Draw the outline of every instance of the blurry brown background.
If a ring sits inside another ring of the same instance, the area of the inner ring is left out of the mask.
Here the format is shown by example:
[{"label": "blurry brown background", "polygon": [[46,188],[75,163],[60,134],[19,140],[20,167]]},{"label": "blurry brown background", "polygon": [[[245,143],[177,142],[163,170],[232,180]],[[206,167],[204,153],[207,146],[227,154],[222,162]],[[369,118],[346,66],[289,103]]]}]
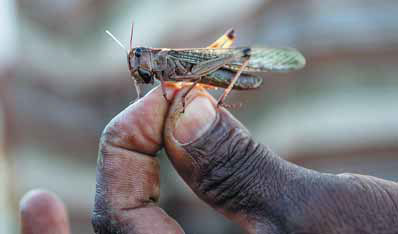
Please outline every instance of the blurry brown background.
[{"label": "blurry brown background", "polygon": [[[109,120],[135,99],[135,92],[130,79],[124,53],[104,32],[108,28],[127,46],[132,19],[136,22],[134,44],[151,47],[205,47],[230,27],[234,27],[238,35],[237,45],[251,45],[298,48],[307,58],[306,69],[286,75],[264,74],[265,84],[260,90],[245,92],[234,91],[228,102],[243,102],[244,107],[232,111],[252,132],[256,139],[268,145],[285,158],[301,165],[326,172],[351,172],[368,174],[398,181],[398,1],[348,0],[344,1],[286,0],[272,1],[250,0],[190,1],[182,0],[152,1],[134,0],[130,1],[80,0],[1,0],[0,8],[0,233],[18,233],[18,202],[22,195],[30,189],[40,187],[56,192],[67,204],[74,234],[91,233],[90,215],[94,199],[97,146],[100,133]],[[172,169],[162,151],[158,156],[161,163],[161,206],[182,225],[187,233],[243,233],[240,229],[216,213],[196,198]]]}]

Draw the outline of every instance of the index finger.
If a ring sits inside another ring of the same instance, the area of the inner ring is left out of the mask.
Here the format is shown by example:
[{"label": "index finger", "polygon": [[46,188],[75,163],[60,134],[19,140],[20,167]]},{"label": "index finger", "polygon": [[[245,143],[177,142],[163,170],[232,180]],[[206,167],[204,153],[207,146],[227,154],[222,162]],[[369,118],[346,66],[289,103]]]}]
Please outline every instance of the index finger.
[{"label": "index finger", "polygon": [[[158,87],[137,102],[128,107],[113,119],[106,127],[101,137],[97,168],[97,180],[95,206],[92,217],[92,222],[96,233],[184,233],[179,225],[171,218],[156,204],[159,198],[159,164],[154,155],[162,146],[162,135],[164,122],[169,106],[168,102],[164,99],[161,88]],[[177,89],[169,85],[166,88],[168,100],[172,99]]]},{"label": "index finger", "polygon": [[[120,148],[149,155],[153,155],[161,148],[162,142],[161,134],[163,129],[164,119],[167,113],[169,107],[167,101],[163,98],[161,89],[158,86],[145,96],[129,106],[110,121],[104,130],[101,137],[99,157],[104,156],[101,150],[105,150],[111,147]],[[176,91],[171,84],[166,87],[167,97],[171,100]]]}]

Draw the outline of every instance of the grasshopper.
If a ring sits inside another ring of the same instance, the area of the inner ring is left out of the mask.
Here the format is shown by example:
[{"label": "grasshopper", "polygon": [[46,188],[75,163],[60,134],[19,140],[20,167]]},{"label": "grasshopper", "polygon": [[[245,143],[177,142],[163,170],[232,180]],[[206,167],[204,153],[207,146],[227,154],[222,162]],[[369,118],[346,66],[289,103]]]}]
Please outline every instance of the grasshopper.
[{"label": "grasshopper", "polygon": [[[248,47],[230,48],[236,38],[233,28],[229,30],[206,48],[173,49],[161,48],[133,47],[133,25],[132,25],[130,37],[130,47],[127,51],[127,61],[130,74],[135,84],[138,100],[140,97],[140,91],[139,84],[153,84],[156,78],[160,81],[164,97],[167,101],[165,86],[165,82],[192,82],[191,86],[186,90],[182,97],[183,111],[185,108],[185,98],[194,87],[198,84],[203,84],[218,87],[225,88],[224,92],[218,100],[217,106],[231,107],[223,102],[232,89],[243,90],[257,89],[262,83],[263,79],[255,74],[261,72],[287,72],[300,69],[305,66],[305,59],[301,53],[294,49],[290,48],[254,48]],[[105,31],[123,48],[125,48],[109,31]]]}]

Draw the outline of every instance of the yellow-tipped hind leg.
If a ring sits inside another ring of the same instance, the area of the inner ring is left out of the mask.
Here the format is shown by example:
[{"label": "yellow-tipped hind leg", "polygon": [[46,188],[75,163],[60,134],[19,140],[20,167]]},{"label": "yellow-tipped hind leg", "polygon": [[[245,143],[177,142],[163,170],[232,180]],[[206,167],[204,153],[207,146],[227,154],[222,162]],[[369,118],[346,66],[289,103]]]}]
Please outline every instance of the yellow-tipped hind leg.
[{"label": "yellow-tipped hind leg", "polygon": [[208,48],[228,48],[233,44],[236,39],[236,37],[234,29],[233,30],[232,28],[228,30],[220,37],[214,42],[207,47]]},{"label": "yellow-tipped hind leg", "polygon": [[[206,48],[230,48],[236,39],[236,35],[234,29],[232,28],[228,30],[221,36],[215,41]],[[212,90],[217,89],[217,87],[209,85],[204,84],[200,84],[200,86],[206,89]]]}]

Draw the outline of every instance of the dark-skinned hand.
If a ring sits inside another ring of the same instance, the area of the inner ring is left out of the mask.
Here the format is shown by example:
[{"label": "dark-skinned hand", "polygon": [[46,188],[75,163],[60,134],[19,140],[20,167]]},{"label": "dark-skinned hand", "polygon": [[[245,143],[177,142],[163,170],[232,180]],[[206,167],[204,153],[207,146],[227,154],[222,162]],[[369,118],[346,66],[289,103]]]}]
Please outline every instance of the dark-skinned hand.
[{"label": "dark-skinned hand", "polygon": [[[155,154],[164,146],[170,160],[179,174],[197,195],[216,210],[240,225],[249,233],[275,233],[316,234],[343,233],[398,234],[398,183],[372,177],[353,174],[344,174],[336,175],[321,173],[300,167],[282,159],[265,146],[254,141],[247,129],[224,108],[216,108],[216,102],[208,93],[200,89],[195,89],[188,95],[186,111],[182,114],[181,96],[186,88],[181,89],[168,85],[167,91],[170,104],[164,100],[159,86],[115,117],[106,127],[101,137],[97,169],[97,187],[92,221],[95,232],[99,234],[123,233],[148,234],[184,233],[181,227],[158,206],[159,192],[159,165]],[[54,195],[41,191],[34,191],[25,196],[21,202],[22,234],[43,233],[69,234],[67,217],[63,205]]]}]

